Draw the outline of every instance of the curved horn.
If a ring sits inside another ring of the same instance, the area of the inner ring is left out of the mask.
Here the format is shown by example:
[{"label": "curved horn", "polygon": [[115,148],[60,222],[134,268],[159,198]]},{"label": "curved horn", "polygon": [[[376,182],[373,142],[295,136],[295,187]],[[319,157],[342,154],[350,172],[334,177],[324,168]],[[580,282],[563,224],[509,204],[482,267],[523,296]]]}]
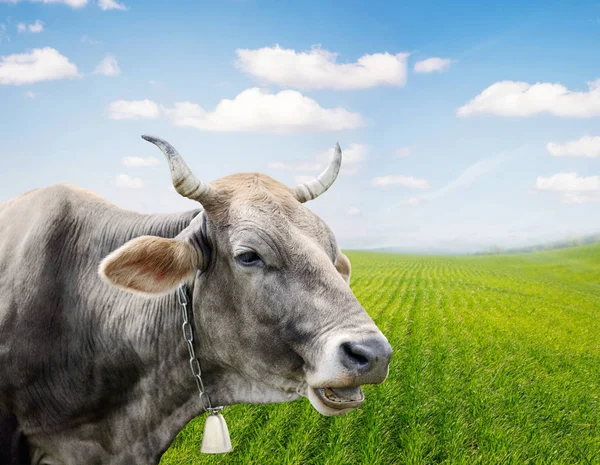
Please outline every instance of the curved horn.
[{"label": "curved horn", "polygon": [[208,183],[204,183],[196,178],[190,169],[174,147],[165,140],[149,135],[141,135],[143,139],[154,144],[164,153],[170,167],[173,186],[180,195],[197,201],[201,203],[212,195],[212,188]]},{"label": "curved horn", "polygon": [[295,196],[299,202],[303,203],[316,198],[329,189],[336,179],[340,170],[342,159],[342,152],[338,142],[336,144],[333,159],[325,170],[315,179],[299,185],[295,189]]}]

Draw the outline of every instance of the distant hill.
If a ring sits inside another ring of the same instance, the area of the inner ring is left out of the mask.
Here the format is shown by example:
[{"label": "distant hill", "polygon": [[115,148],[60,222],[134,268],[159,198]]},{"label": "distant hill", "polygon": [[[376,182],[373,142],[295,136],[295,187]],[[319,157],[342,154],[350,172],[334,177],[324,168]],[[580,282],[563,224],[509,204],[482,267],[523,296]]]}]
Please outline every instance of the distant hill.
[{"label": "distant hill", "polygon": [[600,234],[595,234],[577,238],[565,239],[548,243],[516,248],[510,248],[506,249],[500,246],[495,246],[486,251],[474,253],[474,255],[485,255],[508,254],[514,254],[535,252],[542,251],[562,249],[579,246],[600,243]]}]

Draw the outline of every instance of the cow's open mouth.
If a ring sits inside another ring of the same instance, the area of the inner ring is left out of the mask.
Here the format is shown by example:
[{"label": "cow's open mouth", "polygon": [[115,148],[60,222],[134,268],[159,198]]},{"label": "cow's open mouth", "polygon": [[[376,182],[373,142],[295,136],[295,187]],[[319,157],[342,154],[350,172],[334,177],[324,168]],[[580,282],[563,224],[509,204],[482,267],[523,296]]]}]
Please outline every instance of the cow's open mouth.
[{"label": "cow's open mouth", "polygon": [[320,413],[327,415],[340,415],[348,412],[356,408],[362,404],[364,400],[364,395],[360,387],[336,388],[327,388],[309,388],[308,396],[311,403]]},{"label": "cow's open mouth", "polygon": [[352,387],[348,388],[317,388],[315,391],[320,400],[328,406],[332,408],[339,409],[355,408],[361,405],[364,400],[364,395],[360,387]]}]

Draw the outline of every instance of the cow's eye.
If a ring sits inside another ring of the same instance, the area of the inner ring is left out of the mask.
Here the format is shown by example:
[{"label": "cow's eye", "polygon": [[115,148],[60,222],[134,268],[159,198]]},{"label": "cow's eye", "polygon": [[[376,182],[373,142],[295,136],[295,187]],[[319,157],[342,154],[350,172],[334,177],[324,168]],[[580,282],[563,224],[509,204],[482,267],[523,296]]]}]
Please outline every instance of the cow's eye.
[{"label": "cow's eye", "polygon": [[254,252],[245,252],[238,255],[237,254],[236,259],[241,265],[246,266],[254,266],[261,265],[263,262],[260,256]]}]

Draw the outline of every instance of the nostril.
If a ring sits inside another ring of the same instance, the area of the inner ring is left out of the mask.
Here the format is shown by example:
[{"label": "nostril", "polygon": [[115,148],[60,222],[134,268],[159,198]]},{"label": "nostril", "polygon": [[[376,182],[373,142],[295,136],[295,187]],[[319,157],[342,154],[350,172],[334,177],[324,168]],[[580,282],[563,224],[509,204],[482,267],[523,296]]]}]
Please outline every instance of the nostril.
[{"label": "nostril", "polygon": [[355,367],[363,369],[369,366],[370,361],[367,357],[368,353],[364,348],[358,345],[351,342],[346,342],[342,344],[342,349],[346,357],[351,363]]},{"label": "nostril", "polygon": [[356,385],[369,384],[378,384],[383,382],[387,377],[389,370],[389,365],[392,349],[386,339],[381,335],[375,335],[371,337],[359,334],[355,340],[347,339],[343,342],[341,340],[337,348],[337,352],[338,362],[347,370],[349,375],[353,376],[353,380]]}]

